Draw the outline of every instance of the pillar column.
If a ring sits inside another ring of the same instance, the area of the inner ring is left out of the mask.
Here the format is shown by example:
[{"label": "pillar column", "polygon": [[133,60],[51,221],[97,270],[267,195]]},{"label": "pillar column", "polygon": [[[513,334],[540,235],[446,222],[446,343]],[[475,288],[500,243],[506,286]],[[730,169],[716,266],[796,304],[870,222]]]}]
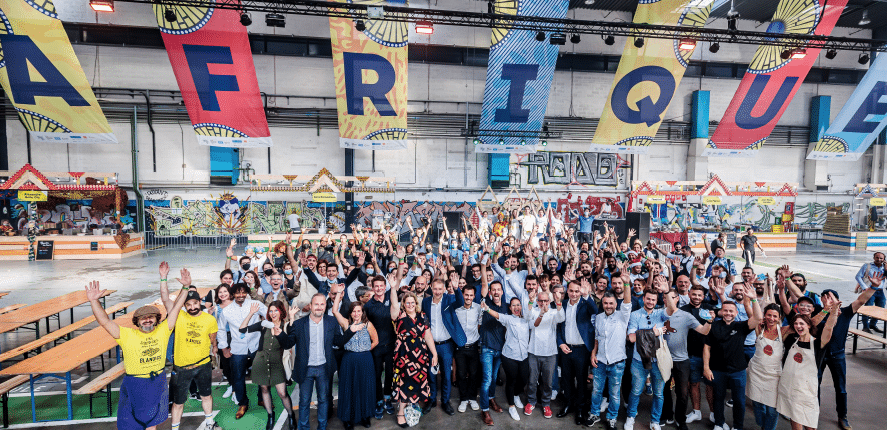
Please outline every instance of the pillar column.
[{"label": "pillar column", "polygon": [[710,92],[706,90],[697,90],[692,93],[691,98],[691,127],[690,144],[687,157],[687,181],[703,181],[708,180],[708,158],[701,155],[709,140],[709,106]]},{"label": "pillar column", "polygon": [[[808,153],[814,149],[817,143],[821,139],[829,125],[830,119],[830,96],[816,96],[811,99],[809,119],[810,127]],[[804,180],[803,185],[808,190],[828,190],[827,171],[828,160],[805,160],[803,176]]]}]

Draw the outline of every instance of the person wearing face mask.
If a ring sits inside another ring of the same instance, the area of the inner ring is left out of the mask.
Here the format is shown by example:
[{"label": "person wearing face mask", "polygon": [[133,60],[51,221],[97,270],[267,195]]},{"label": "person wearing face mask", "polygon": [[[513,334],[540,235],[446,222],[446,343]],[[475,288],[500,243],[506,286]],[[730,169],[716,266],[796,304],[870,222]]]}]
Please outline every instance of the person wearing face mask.
[{"label": "person wearing face mask", "polygon": [[301,285],[299,281],[299,277],[301,276],[301,273],[295,273],[292,266],[290,262],[287,261],[283,266],[283,276],[284,288],[288,290],[292,290],[296,296],[299,294]]},{"label": "person wearing face mask", "polygon": [[270,281],[270,278],[272,274],[276,273],[273,263],[269,261],[265,261],[262,265],[261,272],[258,273],[260,282],[259,284],[262,291],[262,294],[266,295],[271,293],[272,289]]},{"label": "person wearing face mask", "polygon": [[[213,403],[211,394],[212,382],[212,365],[211,358],[217,354],[217,344],[216,340],[218,329],[216,319],[210,314],[201,311],[201,300],[197,291],[188,291],[184,306],[175,325],[174,364],[171,380],[173,406],[171,412],[173,430],[178,430],[184,409],[184,404],[188,399],[192,381],[196,383],[198,393],[200,397],[205,418],[199,429],[212,430],[215,424],[212,414]],[[160,296],[164,303],[170,302],[168,294]]]}]

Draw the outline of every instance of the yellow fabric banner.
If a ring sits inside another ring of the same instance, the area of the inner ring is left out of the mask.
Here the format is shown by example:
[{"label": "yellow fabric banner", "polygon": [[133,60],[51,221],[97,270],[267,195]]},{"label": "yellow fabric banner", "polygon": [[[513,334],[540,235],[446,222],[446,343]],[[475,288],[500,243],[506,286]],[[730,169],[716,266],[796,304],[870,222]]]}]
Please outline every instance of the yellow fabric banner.
[{"label": "yellow fabric banner", "polygon": [[[695,40],[649,39],[639,39],[628,37],[605,108],[594,135],[590,151],[601,152],[645,153],[652,142],[685,72],[690,57],[695,49]],[[713,0],[664,0],[658,1],[640,0],[634,18],[635,24],[675,25],[695,27],[703,27],[708,18]]]},{"label": "yellow fabric banner", "polygon": [[51,0],[3,0],[0,4],[0,48],[3,54],[0,60],[0,83],[32,136],[37,141],[64,143],[118,143],[113,134],[76,56]]}]

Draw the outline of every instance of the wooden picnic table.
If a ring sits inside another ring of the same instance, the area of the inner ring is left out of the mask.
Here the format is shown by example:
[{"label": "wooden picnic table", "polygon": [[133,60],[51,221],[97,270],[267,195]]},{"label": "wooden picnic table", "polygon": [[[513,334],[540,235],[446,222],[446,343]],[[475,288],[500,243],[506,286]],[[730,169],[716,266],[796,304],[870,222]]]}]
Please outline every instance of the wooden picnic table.
[{"label": "wooden picnic table", "polygon": [[[85,290],[79,290],[51,299],[32,305],[9,312],[0,316],[0,333],[5,333],[31,324],[35,325],[34,330],[38,339],[40,336],[40,320],[46,319],[47,333],[49,330],[49,319],[55,317],[59,322],[59,328],[61,327],[60,318],[60,313],[66,310],[70,310],[71,323],[74,323],[73,308],[88,302]],[[115,290],[107,290],[101,299],[104,307],[105,304],[105,297],[117,291]]]},{"label": "wooden picnic table", "polygon": [[10,291],[3,291],[1,292],[0,293],[0,298],[4,297],[9,294],[10,294]]}]

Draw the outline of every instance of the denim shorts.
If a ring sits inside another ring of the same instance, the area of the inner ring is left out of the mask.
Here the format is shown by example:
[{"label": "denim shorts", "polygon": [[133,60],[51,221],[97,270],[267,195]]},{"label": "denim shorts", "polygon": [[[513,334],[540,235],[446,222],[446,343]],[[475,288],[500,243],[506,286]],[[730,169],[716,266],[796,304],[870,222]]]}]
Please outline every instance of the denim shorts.
[{"label": "denim shorts", "polygon": [[702,382],[703,378],[702,376],[703,370],[703,361],[701,357],[696,357],[690,356],[689,359],[690,368],[689,375],[689,383],[697,383]]}]

